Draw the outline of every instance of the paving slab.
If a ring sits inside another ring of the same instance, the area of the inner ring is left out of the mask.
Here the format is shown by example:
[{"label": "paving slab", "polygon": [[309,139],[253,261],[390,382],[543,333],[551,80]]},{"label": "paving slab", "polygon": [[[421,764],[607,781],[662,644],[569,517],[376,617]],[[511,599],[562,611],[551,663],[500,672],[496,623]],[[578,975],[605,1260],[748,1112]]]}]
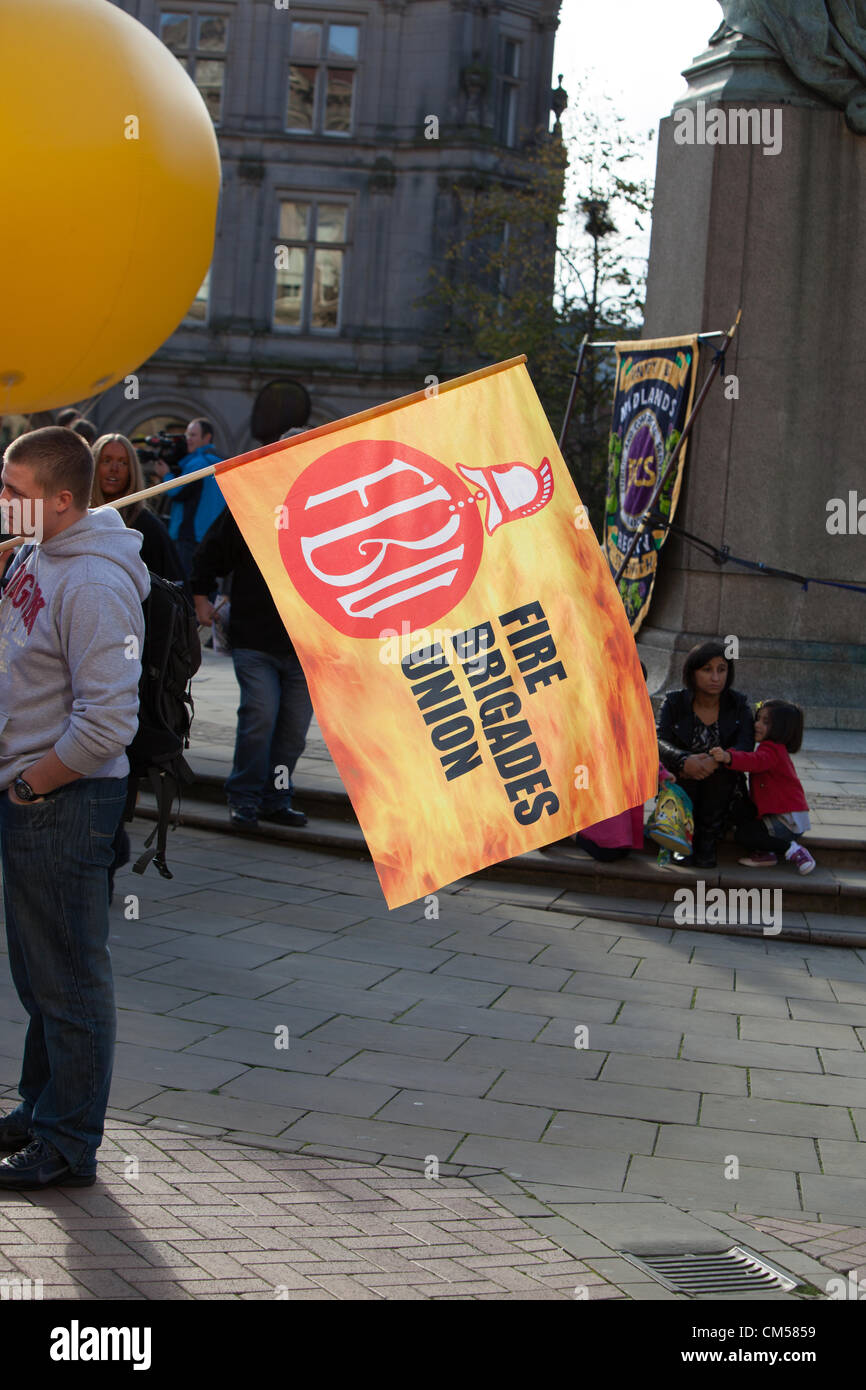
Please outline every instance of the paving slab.
[{"label": "paving slab", "polygon": [[180,990],[186,987],[189,992],[187,997],[191,998],[193,994],[192,986],[196,987],[199,994],[216,993],[233,995],[240,999],[260,997],[286,984],[285,974],[271,974],[260,971],[235,969],[218,965],[211,965],[195,960],[177,960],[138,974],[130,986],[134,988],[139,982],[176,986],[179,992],[175,1003],[183,1002]]},{"label": "paving slab", "polygon": [[504,989],[494,1002],[494,1009],[530,1015],[541,1020],[542,1024],[548,1022],[551,1017],[565,1018],[570,1024],[611,1023],[616,1016],[619,1008],[619,1001],[612,998],[583,996],[571,993],[536,990],[513,985]]},{"label": "paving slab", "polygon": [[804,1201],[808,1207],[832,1214],[839,1213],[862,1220],[866,1217],[866,1175],[858,1177],[849,1177],[805,1174],[802,1180]]},{"label": "paving slab", "polygon": [[681,1056],[685,1059],[707,1062],[725,1062],[739,1068],[766,1067],[820,1074],[822,1070],[817,1048],[743,1040],[721,1039],[706,1035],[690,1034],[684,1041]]},{"label": "paving slab", "polygon": [[639,980],[633,977],[621,978],[595,972],[590,969],[576,971],[561,992],[586,995],[667,1007],[690,1008],[694,999],[694,987],[687,984],[674,984]]},{"label": "paving slab", "polygon": [[746,1100],[724,1096],[709,1096],[704,1098],[700,1116],[701,1126],[726,1129],[742,1129],[754,1125],[756,1132],[803,1137],[821,1137],[849,1140],[857,1138],[849,1110],[840,1106],[820,1105],[751,1098]]},{"label": "paving slab", "polygon": [[860,1078],[866,1078],[866,1052],[838,1051],[822,1047],[819,1052],[824,1069],[828,1074],[842,1075]]},{"label": "paving slab", "polygon": [[262,1067],[246,1070],[221,1088],[221,1094],[273,1104],[285,1104],[299,1110],[313,1110],[350,1116],[368,1116],[373,1114],[397,1093],[394,1087],[353,1081],[327,1076],[290,1073]]},{"label": "paving slab", "polygon": [[396,994],[400,996],[414,998],[419,1002],[423,999],[442,999],[485,1007],[504,994],[505,987],[500,984],[491,984],[469,979],[461,979],[451,976],[429,975],[421,971],[399,969],[368,991],[375,996]]},{"label": "paving slab", "polygon": [[412,1160],[419,1175],[423,1175],[427,1156],[437,1157],[440,1163],[449,1160],[454,1150],[456,1137],[453,1131],[437,1131],[420,1125],[410,1126],[347,1115],[328,1114],[320,1111],[311,1110],[285,1130],[283,1136],[299,1141],[314,1151],[318,1142],[322,1141],[362,1151],[391,1155],[402,1155]]},{"label": "paving slab", "polygon": [[312,1011],[324,1014],[328,1020],[341,1015],[362,1019],[390,1021],[402,1015],[415,1001],[414,994],[383,994],[374,991],[306,980],[286,984],[284,980],[280,988],[267,991],[258,1002],[283,1009],[284,1020],[296,1010],[299,1016]]},{"label": "paving slab", "polygon": [[356,1080],[378,1082],[393,1086],[444,1092],[451,1095],[482,1096],[499,1077],[501,1069],[496,1067],[473,1067],[455,1060],[447,1062],[361,1050],[335,1069],[332,1075]]},{"label": "paving slab", "polygon": [[751,1068],[750,1073],[752,1096],[759,1098],[771,1098],[780,1100],[801,1101],[828,1106],[861,1106],[866,1104],[866,1079],[826,1075],[817,1076],[798,1072]]},{"label": "paving slab", "polygon": [[796,1209],[800,1203],[795,1173],[739,1164],[737,1177],[726,1178],[726,1169],[731,1172],[736,1171],[725,1162],[713,1163],[637,1155],[631,1160],[625,1190],[659,1196],[681,1207],[707,1206],[724,1211],[741,1207],[749,1211],[780,1204]]},{"label": "paving slab", "polygon": [[221,1129],[242,1129],[260,1134],[278,1135],[292,1122],[305,1113],[302,1107],[290,1111],[287,1107],[185,1090],[174,1090],[138,1103],[136,1107],[143,1115],[154,1117],[215,1124]]},{"label": "paving slab", "polygon": [[863,1050],[855,1030],[850,1024],[831,1024],[794,1019],[789,1021],[763,1018],[750,1015],[740,1018],[740,1038],[746,1040],[766,1041],[778,1044],[791,1044],[799,1048],[810,1047]]},{"label": "paving slab", "polygon": [[115,1051],[114,1074],[121,1078],[183,1088],[210,1090],[243,1073],[245,1069],[242,1064],[160,1048],[140,1046],[118,1042]]},{"label": "paving slab", "polygon": [[863,1026],[866,1021],[866,1011],[861,1003],[823,1002],[791,998],[790,1003],[791,1016],[796,1019],[819,1022],[848,1023],[854,1026]]},{"label": "paving slab", "polygon": [[[467,1039],[468,1033],[449,1031],[445,1029],[420,1027],[408,1022],[391,1024],[360,1018],[336,1017],[307,1035],[312,1041],[323,1041],[356,1046],[359,1051],[364,1049],[445,1060]],[[405,1016],[413,1019],[414,1010]]]},{"label": "paving slab", "polygon": [[843,1141],[821,1138],[818,1142],[824,1174],[828,1176],[838,1176],[860,1178],[866,1177],[866,1140],[859,1142]]},{"label": "paving slab", "polygon": [[617,1015],[617,1024],[649,1030],[667,1027],[674,1028],[689,1036],[711,1036],[719,1040],[722,1047],[727,1039],[737,1039],[737,1020],[735,1014],[719,1011],[704,1011],[698,1008],[686,1008],[649,1003],[644,1003],[628,1000]]},{"label": "paving slab", "polygon": [[548,1103],[559,1109],[582,1111],[604,1115],[617,1115],[653,1121],[693,1122],[697,1119],[700,1097],[698,1092],[668,1088],[647,1088],[642,1086],[576,1079],[572,1082],[559,1075],[546,1076],[542,1086],[537,1072],[506,1071],[489,1093],[489,1098],[520,1102],[533,1102],[542,1094]]},{"label": "paving slab", "polygon": [[355,1054],[354,1047],[310,1041],[289,1030],[288,1034],[261,1033],[250,1029],[226,1028],[185,1050],[183,1057],[193,1054],[226,1059],[240,1063],[247,1067],[275,1068],[287,1072],[297,1072],[327,1075]]},{"label": "paving slab", "polygon": [[272,1034],[279,1027],[288,1027],[291,1034],[302,1035],[335,1015],[336,1009],[303,1008],[296,1004],[279,1001],[270,996],[260,1000],[240,1000],[229,995],[209,994],[172,1010],[170,1017],[179,1019],[198,1020],[205,1024],[228,1026],[234,1024]]},{"label": "paving slab", "polygon": [[[779,1169],[785,1172],[821,1172],[815,1140],[810,1138],[764,1134],[742,1129],[736,1130],[704,1126],[696,1127],[665,1124],[660,1126],[658,1142],[654,1151],[655,1157],[689,1159],[710,1163],[722,1168],[733,1154],[740,1163],[751,1167]],[[833,1142],[845,1149],[844,1141],[820,1141]]]},{"label": "paving slab", "polygon": [[725,1012],[737,1015],[752,1014],[768,1017],[791,1018],[786,998],[782,995],[731,990],[727,991],[710,988],[698,988],[695,1005],[702,1010]]},{"label": "paving slab", "polygon": [[449,1060],[459,1065],[478,1065],[495,1067],[498,1075],[506,1069],[559,1075],[567,1081],[577,1077],[591,1077],[596,1075],[600,1064],[599,1054],[578,1049],[546,1046],[538,1042],[523,1042],[506,1039],[476,1036],[467,1038]]},{"label": "paving slab", "polygon": [[517,1104],[437,1092],[405,1089],[377,1111],[377,1118],[398,1123],[411,1124],[420,1122],[435,1128],[519,1140],[540,1139],[552,1117],[552,1110],[529,1104]]},{"label": "paving slab", "polygon": [[576,1147],[586,1147],[647,1154],[653,1152],[659,1127],[650,1122],[607,1115],[594,1115],[562,1109],[558,1110],[542,1136],[543,1143],[567,1144]]},{"label": "paving slab", "polygon": [[[654,1028],[631,1027],[618,1021],[612,1024],[598,1023],[586,1023],[586,1048],[596,1053],[635,1054],[664,1058],[673,1058],[678,1055],[682,1038],[682,1033]],[[554,1043],[575,1047],[575,1035],[571,1020],[556,1018],[551,1021],[538,1037],[538,1043]]]},{"label": "paving slab", "polygon": [[525,1180],[560,1181],[572,1186],[583,1186],[608,1192],[619,1192],[625,1177],[626,1165],[624,1154],[609,1150],[573,1147],[566,1145],[537,1145],[510,1139],[488,1137],[475,1134],[464,1139],[451,1155],[452,1161],[466,1163],[487,1163]]},{"label": "paving slab", "polygon": [[748,1091],[745,1069],[720,1064],[611,1054],[600,1075],[604,1082],[618,1082],[650,1088],[665,1087],[675,1091],[683,1091],[746,1096]]},{"label": "paving slab", "polygon": [[565,1203],[560,1209],[568,1220],[603,1243],[609,1250],[648,1254],[661,1249],[675,1253],[687,1251],[702,1252],[721,1251],[730,1247],[730,1240],[702,1222],[666,1203],[640,1200],[626,1205],[614,1202],[600,1203]]},{"label": "paving slab", "polygon": [[484,1010],[456,1004],[452,1005],[424,1000],[404,1015],[407,1024],[417,1028],[429,1028],[444,1027],[465,1034],[473,1033],[487,1036],[529,1040],[535,1036],[548,1020],[546,1016],[535,1013],[518,1013],[496,1008]]}]

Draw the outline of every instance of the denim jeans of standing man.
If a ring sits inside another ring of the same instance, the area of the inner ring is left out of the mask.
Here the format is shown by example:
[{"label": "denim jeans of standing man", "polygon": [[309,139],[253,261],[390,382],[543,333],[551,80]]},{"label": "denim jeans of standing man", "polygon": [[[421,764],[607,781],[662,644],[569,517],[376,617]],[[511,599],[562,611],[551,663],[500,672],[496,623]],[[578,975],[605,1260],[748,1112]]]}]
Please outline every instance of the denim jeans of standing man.
[{"label": "denim jeans of standing man", "polygon": [[87,1174],[96,1170],[96,1152],[102,1140],[114,1058],[116,1015],[111,961],[108,946],[108,869],[112,862],[114,836],[125,805],[127,778],[89,778],[72,782],[33,804],[14,805],[7,791],[0,793],[0,841],[9,964],[15,988],[29,1016],[19,1091],[22,1103],[11,1113],[17,1121],[56,1147],[76,1173]]},{"label": "denim jeans of standing man", "polygon": [[250,817],[290,809],[293,789],[292,772],[305,746],[306,737],[313,710],[302,667],[294,651],[276,657],[263,651],[234,647],[232,657],[241,695],[232,772],[224,785],[231,810]]}]

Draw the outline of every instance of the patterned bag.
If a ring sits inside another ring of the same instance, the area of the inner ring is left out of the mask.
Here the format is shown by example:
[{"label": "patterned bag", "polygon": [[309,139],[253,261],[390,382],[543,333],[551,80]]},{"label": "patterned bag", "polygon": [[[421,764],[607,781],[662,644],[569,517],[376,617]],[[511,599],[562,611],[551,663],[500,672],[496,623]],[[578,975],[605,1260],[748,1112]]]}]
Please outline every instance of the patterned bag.
[{"label": "patterned bag", "polygon": [[673,781],[666,781],[660,786],[655,806],[646,827],[646,835],[666,850],[687,855],[691,853],[694,828],[693,803],[680,785]]}]

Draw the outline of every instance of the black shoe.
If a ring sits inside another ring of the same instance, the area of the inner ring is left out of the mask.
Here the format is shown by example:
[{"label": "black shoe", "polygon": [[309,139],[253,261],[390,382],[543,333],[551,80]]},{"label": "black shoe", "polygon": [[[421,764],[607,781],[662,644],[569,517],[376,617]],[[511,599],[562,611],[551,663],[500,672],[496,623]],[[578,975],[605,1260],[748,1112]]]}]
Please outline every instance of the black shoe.
[{"label": "black shoe", "polygon": [[10,1117],[3,1117],[0,1121],[0,1151],[7,1152],[16,1152],[26,1146],[34,1137],[32,1130],[22,1127],[20,1122]]},{"label": "black shoe", "polygon": [[23,1148],[0,1162],[0,1190],[33,1190],[55,1185],[82,1187],[93,1185],[96,1180],[96,1172],[82,1174],[74,1171],[63,1156],[49,1141],[37,1136]]},{"label": "black shoe", "polygon": [[694,848],[692,854],[684,861],[687,866],[705,869],[712,869],[717,867],[717,861],[715,843],[704,843]]},{"label": "black shoe", "polygon": [[258,829],[258,821],[256,815],[250,813],[232,809],[230,807],[230,822],[232,829],[240,831],[254,831]]},{"label": "black shoe", "polygon": [[291,808],[284,808],[270,812],[263,811],[259,813],[259,819],[265,821],[281,825],[299,827],[307,824],[307,817],[305,813]]}]

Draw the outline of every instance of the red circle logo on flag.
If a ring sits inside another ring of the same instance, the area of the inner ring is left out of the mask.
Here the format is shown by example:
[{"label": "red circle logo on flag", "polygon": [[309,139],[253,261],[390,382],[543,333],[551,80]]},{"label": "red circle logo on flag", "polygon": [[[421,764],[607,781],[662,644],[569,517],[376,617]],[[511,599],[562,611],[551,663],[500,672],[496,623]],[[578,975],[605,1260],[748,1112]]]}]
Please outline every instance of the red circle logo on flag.
[{"label": "red circle logo on flag", "polygon": [[400,442],[362,441],[341,445],[320,457],[297,477],[286,498],[288,526],[279,533],[280,556],[296,588],[308,604],[337,630],[350,637],[379,638],[385,630],[413,631],[431,626],[461,601],[476,576],[482,554],[483,530],[476,498],[453,472],[430,456]]}]

